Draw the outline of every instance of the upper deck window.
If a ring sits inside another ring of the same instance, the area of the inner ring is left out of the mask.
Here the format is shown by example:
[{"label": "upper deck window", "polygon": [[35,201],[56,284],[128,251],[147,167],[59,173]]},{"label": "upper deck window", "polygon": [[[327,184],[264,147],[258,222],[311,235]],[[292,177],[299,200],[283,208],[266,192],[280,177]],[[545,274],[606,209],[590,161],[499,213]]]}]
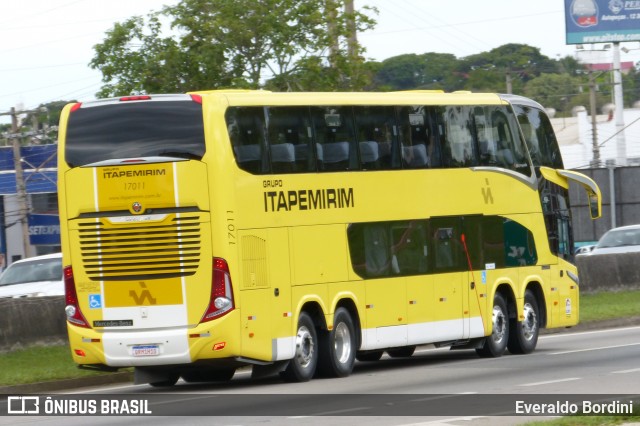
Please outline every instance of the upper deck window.
[{"label": "upper deck window", "polygon": [[226,112],[226,121],[238,167],[253,174],[321,172],[363,170],[419,169],[424,168],[454,168],[484,166],[510,169],[530,177],[531,168],[515,115],[510,108],[503,106],[384,106],[380,105],[360,106],[265,106],[229,107]]},{"label": "upper deck window", "polygon": [[205,152],[205,147],[202,105],[189,100],[181,101],[152,101],[108,104],[100,106],[84,107],[71,112],[69,117],[65,151],[65,161],[72,167],[85,165],[107,160],[159,156],[201,159]]},{"label": "upper deck window", "polygon": [[544,111],[534,107],[526,105],[519,105],[514,103],[513,107],[516,113],[530,153],[534,167],[545,166],[558,169],[564,168],[559,146],[551,124],[547,115]]}]

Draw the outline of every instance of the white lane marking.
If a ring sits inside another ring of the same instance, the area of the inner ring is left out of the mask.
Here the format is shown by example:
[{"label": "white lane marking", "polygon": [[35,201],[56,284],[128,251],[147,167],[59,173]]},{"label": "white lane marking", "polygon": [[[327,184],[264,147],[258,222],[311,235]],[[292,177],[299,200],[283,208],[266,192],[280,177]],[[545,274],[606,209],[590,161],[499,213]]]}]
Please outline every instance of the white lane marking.
[{"label": "white lane marking", "polygon": [[545,339],[562,338],[592,334],[605,333],[609,333],[612,331],[622,331],[639,330],[640,326],[631,326],[633,327],[619,328],[614,328],[598,330],[590,331],[563,332],[551,334],[541,335],[539,339]]},{"label": "white lane marking", "polygon": [[634,343],[619,345],[608,346],[602,347],[588,348],[584,349],[572,350],[557,352],[551,353],[548,355],[559,355],[575,353],[591,351],[610,349],[625,347],[634,346],[640,345],[640,342],[636,343]]},{"label": "white lane marking", "polygon": [[544,385],[571,381],[580,380],[580,378],[564,378],[566,379],[561,379],[546,381],[531,383],[516,385],[519,386],[524,387],[528,387]]},{"label": "white lane marking", "polygon": [[636,368],[636,369],[623,370],[619,371],[613,371],[612,374],[624,374],[629,373],[640,372],[640,368]]}]

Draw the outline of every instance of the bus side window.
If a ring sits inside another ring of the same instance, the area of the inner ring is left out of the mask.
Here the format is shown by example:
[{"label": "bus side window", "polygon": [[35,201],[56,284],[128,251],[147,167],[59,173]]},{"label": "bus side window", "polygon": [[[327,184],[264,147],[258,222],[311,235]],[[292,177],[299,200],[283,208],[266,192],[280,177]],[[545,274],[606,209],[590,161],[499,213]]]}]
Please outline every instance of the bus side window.
[{"label": "bus side window", "polygon": [[450,272],[463,270],[467,270],[466,261],[462,262],[465,256],[460,238],[460,218],[443,217],[441,218],[433,218],[429,221],[431,232],[430,246],[432,247],[433,259],[433,267],[435,272]]},{"label": "bus side window", "polygon": [[526,141],[533,164],[535,167],[544,166],[560,169],[564,168],[560,152],[555,134],[548,118],[545,112],[533,107],[514,104],[513,106]]},{"label": "bus side window", "polygon": [[313,150],[308,113],[307,107],[269,107],[268,112],[269,141],[271,154],[271,169],[273,173],[286,173],[316,171],[315,158],[312,154]]},{"label": "bus side window", "polygon": [[393,242],[392,249],[392,272],[396,275],[417,275],[427,273],[428,267],[428,251],[426,235],[426,221],[422,220],[414,220],[409,222],[402,222],[394,224],[391,229]]},{"label": "bus side window", "polygon": [[389,230],[389,222],[373,222],[374,223],[351,224],[348,229],[348,235],[350,255],[353,268],[357,274],[365,278],[375,278],[384,276],[388,276],[392,266],[392,260]]},{"label": "bus side window", "polygon": [[491,116],[491,124],[493,132],[493,137],[497,147],[496,156],[498,166],[514,170],[529,176],[531,171],[526,154],[526,148],[524,142],[520,136],[517,119],[513,113],[503,107],[487,107],[486,110],[492,109]]},{"label": "bus side window", "polygon": [[496,141],[493,134],[493,129],[491,125],[490,111],[486,111],[486,108],[482,107],[476,107],[474,110],[474,120],[478,145],[479,164],[485,166],[497,166],[497,150]]},{"label": "bus side window", "polygon": [[402,166],[409,169],[431,167],[435,154],[434,150],[435,146],[435,142],[428,118],[425,112],[425,108],[421,106],[400,107],[400,123],[402,142]]},{"label": "bus side window", "polygon": [[447,106],[442,110],[444,111],[445,133],[444,147],[445,167],[468,167],[477,165],[475,145],[472,129],[472,123],[471,108],[464,106]]},{"label": "bus side window", "polygon": [[249,172],[258,174],[268,171],[268,165],[265,148],[264,123],[264,113],[261,107],[241,107],[237,108],[229,108],[226,114],[227,127],[238,166],[242,169]]},{"label": "bus side window", "polygon": [[316,147],[318,158],[318,171],[339,171],[354,170],[358,168],[357,150],[353,126],[352,108],[348,107],[312,107],[311,111]]},{"label": "bus side window", "polygon": [[395,123],[395,111],[393,107],[386,107],[382,106],[378,107],[367,106],[365,107],[354,107],[354,113],[360,160],[360,168],[364,170],[391,169],[392,152],[397,144],[396,139],[397,130]]}]

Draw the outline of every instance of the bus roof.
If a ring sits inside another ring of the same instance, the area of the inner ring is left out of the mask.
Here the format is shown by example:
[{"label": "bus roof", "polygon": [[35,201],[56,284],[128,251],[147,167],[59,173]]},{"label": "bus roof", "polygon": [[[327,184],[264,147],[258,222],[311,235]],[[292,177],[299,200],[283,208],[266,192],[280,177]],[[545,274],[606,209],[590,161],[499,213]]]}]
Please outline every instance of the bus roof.
[{"label": "bus roof", "polygon": [[473,93],[465,91],[446,93],[439,91],[414,90],[410,91],[382,92],[275,92],[260,90],[212,90],[192,92],[207,98],[224,98],[230,106],[285,105],[416,105],[503,105],[508,103],[497,94],[491,93]]}]

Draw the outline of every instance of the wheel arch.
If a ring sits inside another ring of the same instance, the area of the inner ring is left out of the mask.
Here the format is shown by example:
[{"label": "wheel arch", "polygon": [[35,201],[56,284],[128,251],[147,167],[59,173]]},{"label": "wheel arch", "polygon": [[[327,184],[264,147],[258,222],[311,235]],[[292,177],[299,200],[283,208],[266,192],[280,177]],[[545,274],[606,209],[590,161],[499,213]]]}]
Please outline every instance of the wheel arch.
[{"label": "wheel arch", "polygon": [[355,328],[356,342],[356,348],[360,349],[362,339],[361,326],[360,318],[356,304],[354,300],[350,298],[341,298],[337,303],[334,312],[339,308],[343,308],[347,310],[351,316]]},{"label": "wheel arch", "polygon": [[508,318],[517,318],[517,304],[515,294],[512,285],[508,283],[502,283],[497,286],[494,294],[500,294],[506,302],[508,314]]},{"label": "wheel arch", "polygon": [[305,312],[310,315],[317,329],[326,329],[327,325],[325,320],[324,311],[322,307],[319,302],[311,300],[304,303],[300,308],[298,312],[298,317],[301,312]]},{"label": "wheel arch", "polygon": [[[525,291],[530,290],[533,294],[536,299],[538,306],[538,312],[540,317],[539,322],[541,328],[545,328],[547,323],[547,310],[546,301],[542,287],[541,283],[537,281],[532,281],[527,284]],[[523,295],[524,298],[524,292]]]}]

